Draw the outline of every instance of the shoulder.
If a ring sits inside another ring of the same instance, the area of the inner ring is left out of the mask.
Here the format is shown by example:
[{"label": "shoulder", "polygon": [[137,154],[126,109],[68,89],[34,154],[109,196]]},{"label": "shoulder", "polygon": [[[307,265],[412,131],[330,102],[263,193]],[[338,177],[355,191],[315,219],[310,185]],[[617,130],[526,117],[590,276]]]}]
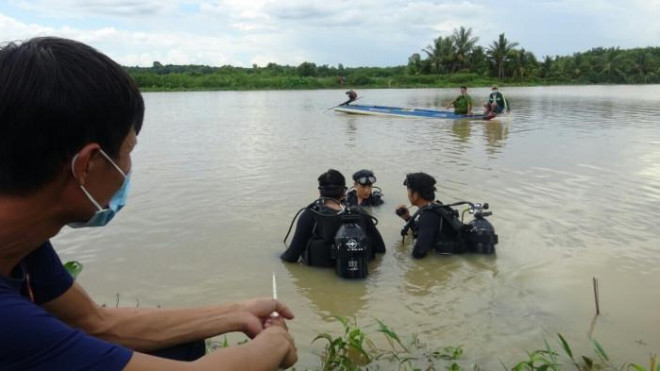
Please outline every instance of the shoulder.
[{"label": "shoulder", "polygon": [[350,190],[346,195],[346,199],[345,197],[344,203],[349,205],[358,203],[357,202],[357,199],[356,190]]},{"label": "shoulder", "polygon": [[382,198],[382,193],[378,192],[373,192],[369,199],[371,204],[371,205],[376,206],[382,205],[384,202],[384,200]]},{"label": "shoulder", "polygon": [[49,301],[59,296],[69,289],[73,283],[73,279],[63,267],[61,260],[51,245],[50,241],[47,241],[37,249],[29,254],[24,260],[26,271],[30,276],[31,287],[34,293],[36,304],[41,304]]},{"label": "shoulder", "polygon": [[0,369],[49,369],[56,365],[67,365],[66,369],[122,369],[128,362],[133,353],[128,349],[108,343],[85,334],[81,331],[69,327],[47,312],[43,308],[32,303],[24,297],[0,287],[0,352]]},{"label": "shoulder", "polygon": [[420,217],[420,223],[423,223],[437,221],[440,219],[439,208],[438,206],[431,206],[427,207],[421,212]]}]

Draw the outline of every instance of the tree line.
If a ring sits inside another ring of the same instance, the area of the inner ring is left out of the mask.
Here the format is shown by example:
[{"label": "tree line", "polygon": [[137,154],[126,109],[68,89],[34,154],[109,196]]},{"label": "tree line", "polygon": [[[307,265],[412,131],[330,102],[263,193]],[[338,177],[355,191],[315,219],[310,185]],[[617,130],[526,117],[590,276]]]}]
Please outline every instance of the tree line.
[{"label": "tree line", "polygon": [[624,50],[614,47],[606,48],[600,47],[568,56],[544,56],[541,61],[531,52],[520,46],[518,42],[508,40],[503,32],[486,47],[478,45],[479,37],[473,36],[471,28],[459,27],[449,35],[436,38],[426,47],[408,57],[407,65],[388,67],[353,67],[318,65],[312,62],[304,62],[297,66],[282,65],[270,63],[264,67],[254,65],[250,68],[238,67],[228,65],[217,67],[198,65],[164,65],[157,61],[150,67],[125,67],[143,90],[231,90],[254,89],[307,89],[344,87],[351,88],[365,87],[369,88],[448,87],[463,84],[474,86],[484,86],[494,83],[504,83],[513,85],[576,84],[637,84],[660,83],[660,47],[639,48]]}]

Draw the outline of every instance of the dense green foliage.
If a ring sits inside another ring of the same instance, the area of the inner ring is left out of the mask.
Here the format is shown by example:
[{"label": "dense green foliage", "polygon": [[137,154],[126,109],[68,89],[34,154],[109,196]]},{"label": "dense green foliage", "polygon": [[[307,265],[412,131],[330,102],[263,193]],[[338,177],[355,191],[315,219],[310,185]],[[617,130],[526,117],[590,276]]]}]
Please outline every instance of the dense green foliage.
[{"label": "dense green foliage", "polygon": [[152,67],[127,67],[128,72],[132,75],[142,90],[233,90],[256,89],[313,89],[347,87],[383,88],[436,87],[455,87],[458,83],[473,86],[484,86],[494,83],[505,83],[511,85],[576,84],[635,84],[660,83],[660,47],[652,47],[623,50],[616,48],[597,48],[568,56],[546,56],[541,60],[501,34],[485,48],[477,45],[479,38],[472,35],[472,30],[461,27],[448,36],[439,36],[430,45],[420,50],[425,54],[414,53],[408,59],[408,65],[389,67],[352,67],[320,65],[310,62],[304,62],[298,66],[279,65],[272,62],[264,67],[253,66],[248,68],[230,66],[214,67],[198,65],[164,65],[156,61]]}]

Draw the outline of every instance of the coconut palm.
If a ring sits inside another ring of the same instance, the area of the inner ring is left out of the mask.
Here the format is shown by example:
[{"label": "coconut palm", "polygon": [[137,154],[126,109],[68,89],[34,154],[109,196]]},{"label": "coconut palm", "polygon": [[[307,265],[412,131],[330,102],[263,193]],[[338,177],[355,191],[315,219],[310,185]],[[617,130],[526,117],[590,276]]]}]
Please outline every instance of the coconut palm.
[{"label": "coconut palm", "polygon": [[506,63],[511,57],[511,53],[519,43],[515,42],[510,42],[505,38],[505,34],[503,33],[499,35],[499,39],[495,41],[488,47],[488,52],[498,72],[498,78],[504,78],[504,67]]},{"label": "coconut palm", "polygon": [[465,29],[462,25],[459,29],[454,29],[451,39],[453,41],[455,52],[455,62],[451,72],[463,69],[468,67],[468,56],[475,46],[476,42],[480,39],[477,37],[472,37],[472,28]]},{"label": "coconut palm", "polygon": [[647,78],[651,75],[653,70],[652,59],[647,52],[643,51],[639,51],[635,57],[634,67],[634,71],[638,73],[639,78],[642,83],[647,83]]},{"label": "coconut palm", "polygon": [[433,44],[429,45],[424,49],[421,50],[428,54],[427,55],[433,66],[436,73],[446,72],[446,66],[451,64],[455,57],[455,50],[453,40],[449,37],[445,38],[440,36],[434,40]]},{"label": "coconut palm", "polygon": [[603,57],[600,61],[600,65],[601,69],[600,73],[605,76],[607,82],[626,82],[626,76],[623,70],[623,65],[624,63],[622,51],[618,48],[611,48],[607,49]]}]

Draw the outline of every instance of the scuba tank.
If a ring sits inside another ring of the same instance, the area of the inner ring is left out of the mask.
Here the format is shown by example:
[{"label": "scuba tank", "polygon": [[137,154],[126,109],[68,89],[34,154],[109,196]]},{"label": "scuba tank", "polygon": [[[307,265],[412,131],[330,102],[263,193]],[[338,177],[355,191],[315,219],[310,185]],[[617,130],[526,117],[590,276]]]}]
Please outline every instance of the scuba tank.
[{"label": "scuba tank", "polygon": [[292,220],[283,242],[286,248],[286,242],[296,219],[305,209],[313,213],[315,221],[314,229],[302,255],[302,260],[306,265],[335,267],[337,275],[343,278],[364,278],[368,275],[367,262],[373,258],[373,251],[366,233],[365,219],[370,218],[377,224],[378,220],[358,207],[344,207],[337,213],[329,213],[323,212],[324,202],[329,201],[341,205],[337,199],[322,197],[305,207],[299,210]]},{"label": "scuba tank", "polygon": [[366,278],[368,274],[368,262],[369,258],[368,245],[368,240],[365,233],[359,224],[361,220],[361,216],[357,214],[352,214],[350,206],[340,215],[341,225],[335,234],[334,245],[335,271],[338,276],[349,279],[357,279]]},{"label": "scuba tank", "polygon": [[469,212],[474,215],[474,219],[467,224],[464,230],[463,235],[469,252],[481,254],[491,254],[495,253],[495,246],[498,242],[498,237],[493,226],[485,217],[492,215],[492,212],[486,211],[489,207],[488,203],[481,204],[478,203],[470,205]]}]

